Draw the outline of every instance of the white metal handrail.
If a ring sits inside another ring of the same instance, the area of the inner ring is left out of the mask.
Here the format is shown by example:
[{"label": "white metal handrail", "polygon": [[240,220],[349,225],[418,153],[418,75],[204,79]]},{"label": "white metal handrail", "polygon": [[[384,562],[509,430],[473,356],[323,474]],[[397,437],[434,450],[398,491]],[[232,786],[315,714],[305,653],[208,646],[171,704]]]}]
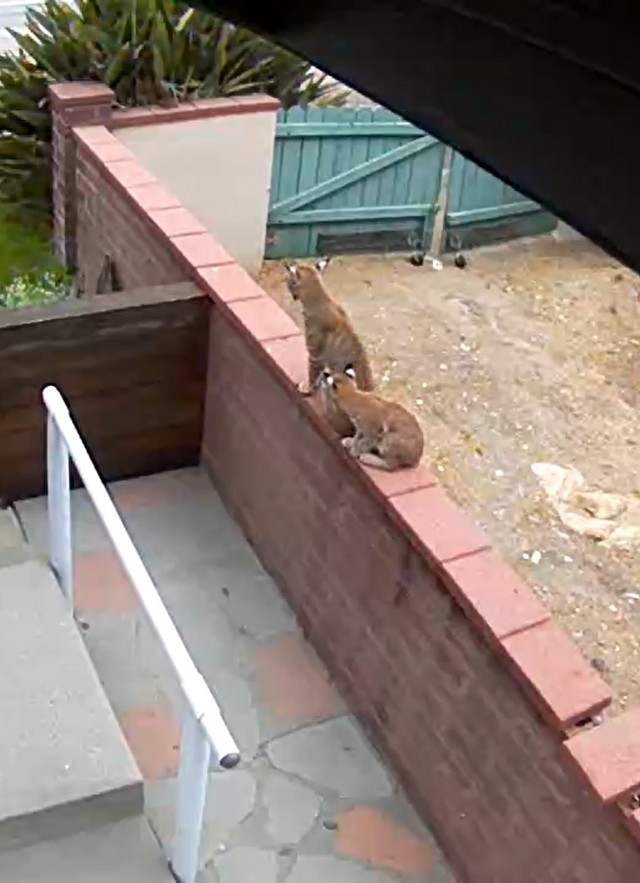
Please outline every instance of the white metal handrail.
[{"label": "white metal handrail", "polygon": [[192,660],[81,438],[60,392],[54,386],[47,386],[41,394],[48,412],[47,431],[47,466],[49,545],[49,562],[67,600],[73,605],[73,583],[69,462],[71,457],[100,519],[135,590],[142,607],[174,670],[186,700],[181,742],[175,833],[170,865],[173,873],[181,883],[195,883],[211,749],[220,766],[226,769],[234,768],[240,761],[239,750],[223,719],[218,705],[207,684]]}]

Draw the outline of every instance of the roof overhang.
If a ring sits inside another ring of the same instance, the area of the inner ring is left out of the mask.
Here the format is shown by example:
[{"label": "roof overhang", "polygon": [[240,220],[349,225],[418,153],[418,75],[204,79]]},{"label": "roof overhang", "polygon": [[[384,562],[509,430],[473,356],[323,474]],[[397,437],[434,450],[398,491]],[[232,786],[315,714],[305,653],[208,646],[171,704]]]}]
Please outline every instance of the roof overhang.
[{"label": "roof overhang", "polygon": [[536,200],[634,268],[640,269],[640,58],[638,31],[633,25],[632,4],[618,0],[509,0],[342,0],[299,0],[258,4],[243,0],[198,0],[203,5],[268,36],[304,56],[345,83],[381,102],[448,143]]}]

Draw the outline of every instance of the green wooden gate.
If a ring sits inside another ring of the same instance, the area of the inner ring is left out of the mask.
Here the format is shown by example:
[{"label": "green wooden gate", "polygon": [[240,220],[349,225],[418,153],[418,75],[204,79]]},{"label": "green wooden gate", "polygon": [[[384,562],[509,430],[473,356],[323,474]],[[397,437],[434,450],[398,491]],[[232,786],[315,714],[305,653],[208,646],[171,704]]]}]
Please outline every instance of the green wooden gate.
[{"label": "green wooden gate", "polygon": [[448,192],[445,228],[445,247],[451,250],[466,248],[527,235],[547,232],[555,228],[557,220],[554,216],[498,178],[492,175],[458,153],[453,154]]},{"label": "green wooden gate", "polygon": [[[266,243],[266,258],[303,257],[326,253],[376,251],[428,251],[441,187],[445,145],[384,108],[293,108],[278,115]],[[554,228],[556,220],[541,208],[454,151],[451,166],[445,212],[443,247],[456,248]]]},{"label": "green wooden gate", "polygon": [[267,237],[266,257],[292,257],[346,251],[420,250],[429,241],[439,184],[444,149],[441,143],[387,110],[379,108],[295,108],[280,113],[277,125]]}]

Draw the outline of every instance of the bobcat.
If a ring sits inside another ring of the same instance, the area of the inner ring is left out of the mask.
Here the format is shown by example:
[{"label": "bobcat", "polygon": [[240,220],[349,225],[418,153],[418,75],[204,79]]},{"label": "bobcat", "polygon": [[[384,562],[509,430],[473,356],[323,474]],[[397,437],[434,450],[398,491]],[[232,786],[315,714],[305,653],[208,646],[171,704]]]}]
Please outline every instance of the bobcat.
[{"label": "bobcat", "polygon": [[355,437],[343,438],[342,443],[351,453],[365,465],[390,471],[417,466],[423,454],[424,444],[423,432],[415,416],[400,404],[382,398],[372,393],[359,390],[355,382],[355,370],[348,368],[343,374],[335,374],[328,369],[323,370],[322,381],[335,405],[349,417],[355,427]]},{"label": "bobcat", "polygon": [[299,300],[302,306],[306,344],[308,352],[308,384],[301,386],[301,392],[308,396],[321,385],[323,367],[340,374],[350,365],[354,368],[357,388],[368,391],[374,390],[373,376],[366,352],[345,311],[330,295],[323,284],[320,274],[330,260],[325,258],[317,261],[316,266],[285,264],[287,286],[294,300]]}]

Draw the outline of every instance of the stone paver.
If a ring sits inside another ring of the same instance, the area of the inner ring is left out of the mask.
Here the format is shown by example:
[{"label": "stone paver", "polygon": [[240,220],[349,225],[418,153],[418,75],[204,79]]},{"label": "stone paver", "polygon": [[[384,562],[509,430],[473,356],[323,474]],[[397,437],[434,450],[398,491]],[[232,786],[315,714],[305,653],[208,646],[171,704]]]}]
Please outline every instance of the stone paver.
[{"label": "stone paver", "polygon": [[338,830],[336,841],[336,850],[339,854],[376,867],[385,868],[396,873],[423,879],[429,874],[434,862],[434,852],[424,839],[398,825],[384,814],[369,806],[356,806],[340,814],[336,819]]},{"label": "stone paver", "polygon": [[[128,613],[81,610],[75,616],[81,630],[93,664],[98,672],[113,709],[119,714],[137,705],[152,705],[163,702],[163,691],[155,669],[145,668],[142,663],[139,645],[140,621]],[[165,704],[169,701],[164,697]]]},{"label": "stone paver", "polygon": [[30,558],[30,550],[25,540],[15,511],[11,508],[0,509],[0,567],[8,566],[25,562]]},{"label": "stone paver", "polygon": [[356,866],[349,862],[329,856],[304,856],[299,858],[287,883],[397,883],[398,878],[393,875],[360,866]]},{"label": "stone paver", "polygon": [[299,634],[288,634],[279,637],[268,644],[257,649],[255,655],[255,670],[260,699],[273,719],[273,735],[308,724],[334,717],[345,710],[336,690],[331,684],[325,668],[320,662],[313,650]]},{"label": "stone paver", "polygon": [[[241,767],[231,772],[217,771],[212,760],[200,854],[199,883],[449,883],[455,882],[429,832],[415,818],[389,772],[345,708],[322,663],[297,629],[295,618],[200,469],[190,469],[113,484],[110,489],[146,565],[195,662],[214,693],[243,754]],[[113,554],[83,492],[73,492],[77,584],[76,617],[96,669],[145,778],[145,811],[152,830],[167,852],[172,845],[182,702],[179,687],[160,645],[113,562]],[[19,515],[33,545],[42,555],[46,538],[46,514],[42,499],[19,504]]]},{"label": "stone paver", "polygon": [[144,818],[134,817],[55,840],[43,840],[28,848],[0,853],[0,880],[7,883],[115,883],[175,883]]},{"label": "stone paver", "polygon": [[77,554],[74,561],[74,602],[76,610],[96,610],[120,612],[135,612],[138,607],[137,597],[115,553],[109,549]]},{"label": "stone paver", "polygon": [[350,717],[342,717],[280,737],[267,746],[267,755],[275,767],[285,772],[297,775],[312,785],[320,792],[332,791],[342,797],[356,801],[373,800],[391,795],[393,790],[393,783],[390,775],[365,739],[356,723]]},{"label": "stone paver", "polygon": [[[73,547],[75,552],[93,551],[102,549],[110,550],[109,541],[89,499],[83,490],[76,490],[71,492],[72,506],[72,527]],[[28,540],[38,557],[46,558],[48,535],[47,510],[43,498],[33,498],[17,502],[16,509],[27,535]]]},{"label": "stone paver", "polygon": [[[210,684],[214,685],[214,694],[219,704],[224,717],[238,744],[245,762],[249,761],[257,755],[259,744],[259,723],[255,703],[249,686],[244,678],[237,674],[232,674],[225,671],[216,671],[208,679]],[[208,672],[206,666],[201,666],[202,673],[207,679]]]},{"label": "stone paver", "polygon": [[273,883],[277,883],[279,867],[276,852],[258,849],[254,847],[240,847],[224,854],[217,859],[215,866],[221,883]]},{"label": "stone paver", "polygon": [[150,706],[146,705],[135,706],[119,714],[119,723],[146,782],[174,775],[178,770],[180,741],[180,723],[171,709],[159,704]]},{"label": "stone paver", "polygon": [[[255,809],[257,790],[255,778],[248,770],[235,770],[226,773],[218,772],[210,774],[200,852],[201,863],[203,866],[214,859],[218,850],[226,847],[234,831]],[[176,780],[172,778],[156,782],[148,786],[146,794],[146,811],[152,828],[158,839],[166,848],[170,848],[173,839],[176,790]]]},{"label": "stone paver", "polygon": [[142,804],[142,780],[75,624],[50,570],[38,561],[29,561],[0,570],[0,706],[2,710],[0,730],[0,850],[30,845],[42,839],[75,833],[90,824],[96,825],[135,813]]},{"label": "stone paver", "polygon": [[266,828],[267,833],[274,842],[281,844],[296,844],[309,832],[319,814],[322,801],[319,795],[305,785],[272,772],[264,785],[262,800],[267,813]]},{"label": "stone paver", "polygon": [[216,571],[217,580],[221,587],[221,595],[220,606],[232,624],[258,640],[262,640],[281,635],[286,632],[294,632],[296,628],[295,619],[290,609],[283,600],[271,578],[265,572],[244,574],[231,566],[219,565]]},{"label": "stone paver", "polygon": [[202,480],[202,472],[198,469],[185,469],[155,475],[151,481],[146,476],[113,483],[110,488],[111,494],[119,509],[123,513],[180,503],[188,496],[207,494],[207,489]]}]

